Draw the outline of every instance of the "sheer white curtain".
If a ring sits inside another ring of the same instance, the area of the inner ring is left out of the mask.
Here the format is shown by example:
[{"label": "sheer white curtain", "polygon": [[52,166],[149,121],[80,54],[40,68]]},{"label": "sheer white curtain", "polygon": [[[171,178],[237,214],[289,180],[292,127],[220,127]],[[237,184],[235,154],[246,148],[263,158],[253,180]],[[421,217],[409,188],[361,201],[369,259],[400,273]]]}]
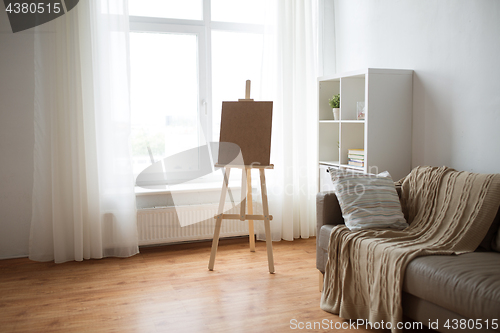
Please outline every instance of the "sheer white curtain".
[{"label": "sheer white curtain", "polygon": [[[273,240],[292,240],[296,238],[307,238],[315,235],[316,214],[315,201],[318,180],[317,151],[317,32],[317,0],[277,0],[275,27],[273,33],[266,34],[263,80],[275,96],[268,96],[274,100],[273,117],[272,150],[271,163],[275,164],[275,169],[266,172],[270,205],[270,212],[274,218],[271,224]],[[258,228],[258,239],[265,239],[263,228]]]},{"label": "sheer white curtain", "polygon": [[138,246],[134,186],[128,141],[130,129],[127,0],[82,1],[66,15],[36,28],[35,38],[35,127],[33,209],[29,256],[32,260],[61,262],[111,256],[125,257],[138,253]]}]

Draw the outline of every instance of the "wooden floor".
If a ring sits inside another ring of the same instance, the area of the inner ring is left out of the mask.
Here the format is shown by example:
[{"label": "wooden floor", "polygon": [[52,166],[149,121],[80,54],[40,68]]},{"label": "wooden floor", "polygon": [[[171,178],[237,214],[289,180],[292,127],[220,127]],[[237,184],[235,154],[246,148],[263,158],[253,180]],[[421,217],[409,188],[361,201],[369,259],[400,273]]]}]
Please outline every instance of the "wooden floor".
[{"label": "wooden floor", "polygon": [[[257,242],[255,254],[248,251],[248,239],[221,240],[213,272],[207,269],[210,252],[210,242],[166,246],[141,249],[141,253],[133,257],[124,259],[111,258],[59,264],[34,262],[27,259],[0,260],[0,332],[250,332],[310,332],[323,330],[292,329],[294,324],[328,321],[338,322],[343,321],[336,316],[321,310],[319,306],[318,273],[315,267],[315,238],[273,243],[276,273],[268,274],[267,257],[264,242]],[[372,332],[369,330],[358,330],[358,332]]]}]

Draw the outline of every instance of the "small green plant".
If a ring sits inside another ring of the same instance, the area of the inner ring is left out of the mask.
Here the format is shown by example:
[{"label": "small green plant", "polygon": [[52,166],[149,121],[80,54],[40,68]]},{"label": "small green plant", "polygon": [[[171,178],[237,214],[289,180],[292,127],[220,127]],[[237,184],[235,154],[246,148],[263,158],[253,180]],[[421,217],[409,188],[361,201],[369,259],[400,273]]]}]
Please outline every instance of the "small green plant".
[{"label": "small green plant", "polygon": [[336,94],[338,95],[333,95],[332,99],[329,99],[329,104],[331,108],[340,108],[340,94]]}]

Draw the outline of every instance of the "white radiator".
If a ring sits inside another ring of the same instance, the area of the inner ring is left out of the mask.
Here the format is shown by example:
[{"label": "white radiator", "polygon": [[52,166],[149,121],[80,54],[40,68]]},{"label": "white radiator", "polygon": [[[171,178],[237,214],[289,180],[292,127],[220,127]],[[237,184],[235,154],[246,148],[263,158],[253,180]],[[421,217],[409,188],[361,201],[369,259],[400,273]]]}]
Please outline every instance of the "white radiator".
[{"label": "white radiator", "polygon": [[[144,209],[139,209],[137,217],[139,240],[139,245],[147,245],[173,243],[185,241],[212,239],[214,231],[215,223],[214,215],[217,215],[218,204],[212,204],[208,205],[203,205]],[[248,235],[248,221],[230,220],[223,220],[222,224],[220,237],[231,237],[235,236]],[[239,204],[230,210],[232,204],[227,204],[226,209],[226,213],[235,214],[239,214]],[[193,224],[182,227],[179,222],[179,218],[183,221],[192,221]]]}]

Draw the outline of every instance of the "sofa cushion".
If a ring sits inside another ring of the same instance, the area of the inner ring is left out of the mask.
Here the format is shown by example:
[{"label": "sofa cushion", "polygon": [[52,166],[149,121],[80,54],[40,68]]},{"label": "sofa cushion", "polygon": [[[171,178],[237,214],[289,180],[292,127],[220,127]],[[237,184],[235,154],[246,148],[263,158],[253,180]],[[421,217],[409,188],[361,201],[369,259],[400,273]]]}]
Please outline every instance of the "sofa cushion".
[{"label": "sofa cushion", "polygon": [[467,318],[489,320],[500,318],[500,253],[492,252],[475,252],[460,255],[444,256],[439,255],[419,257],[411,261],[406,268],[403,290],[418,297],[455,312]]}]

